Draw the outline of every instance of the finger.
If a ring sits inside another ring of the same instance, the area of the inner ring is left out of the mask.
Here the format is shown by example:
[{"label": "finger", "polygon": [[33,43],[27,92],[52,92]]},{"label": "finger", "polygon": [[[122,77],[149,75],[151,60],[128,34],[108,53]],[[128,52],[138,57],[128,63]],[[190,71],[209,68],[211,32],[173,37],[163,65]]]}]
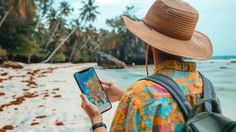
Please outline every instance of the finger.
[{"label": "finger", "polygon": [[81,106],[84,110],[84,103],[81,103]]},{"label": "finger", "polygon": [[105,90],[108,89],[108,86],[103,84],[102,85],[102,86]]},{"label": "finger", "polygon": [[104,80],[100,80],[102,84],[110,86],[108,85],[112,85],[112,82],[109,82]]},{"label": "finger", "polygon": [[84,105],[89,104],[89,102],[87,98],[84,94],[81,94],[80,96],[83,102],[84,103],[86,104]]}]

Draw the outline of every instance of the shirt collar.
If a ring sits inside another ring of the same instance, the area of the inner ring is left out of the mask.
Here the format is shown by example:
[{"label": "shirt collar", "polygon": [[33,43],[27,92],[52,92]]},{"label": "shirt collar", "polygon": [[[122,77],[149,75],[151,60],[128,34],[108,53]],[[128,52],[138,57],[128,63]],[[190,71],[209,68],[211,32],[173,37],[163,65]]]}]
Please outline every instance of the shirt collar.
[{"label": "shirt collar", "polygon": [[156,66],[155,67],[155,73],[157,73],[162,70],[165,69],[171,69],[179,71],[192,72],[196,71],[196,63],[192,62],[179,61],[175,60],[167,60],[169,61],[165,61]]}]

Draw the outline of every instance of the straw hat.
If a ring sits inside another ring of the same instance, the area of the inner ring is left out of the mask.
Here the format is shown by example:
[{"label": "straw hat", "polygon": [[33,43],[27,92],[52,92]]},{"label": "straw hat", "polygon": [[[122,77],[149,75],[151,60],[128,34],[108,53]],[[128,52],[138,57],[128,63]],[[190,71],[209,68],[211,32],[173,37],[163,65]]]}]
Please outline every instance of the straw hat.
[{"label": "straw hat", "polygon": [[123,18],[126,25],[130,31],[149,45],[167,53],[179,56],[195,59],[203,60],[208,59],[212,56],[213,48],[210,39],[205,35],[195,30],[196,25],[198,21],[199,15],[197,10],[187,3],[180,0],[156,0],[142,21],[134,21],[124,16]]}]

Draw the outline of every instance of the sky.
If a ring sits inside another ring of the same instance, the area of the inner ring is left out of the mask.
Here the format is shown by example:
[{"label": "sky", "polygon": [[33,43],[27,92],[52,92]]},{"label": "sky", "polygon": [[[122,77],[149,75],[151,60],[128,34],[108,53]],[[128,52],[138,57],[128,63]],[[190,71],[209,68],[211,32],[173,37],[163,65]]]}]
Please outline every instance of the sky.
[{"label": "sky", "polygon": [[[198,24],[196,30],[202,32],[208,36],[211,40],[213,44],[214,50],[214,56],[231,55],[236,55],[236,0],[184,0],[189,3],[199,11],[200,16]],[[136,14],[139,18],[143,18],[148,10],[155,0],[94,0],[99,7],[98,11],[101,13],[97,17],[97,19],[94,24],[96,28],[103,28],[110,29],[105,23],[107,18],[113,18],[120,15],[124,11],[126,6],[136,5]],[[77,18],[79,15],[79,10],[78,10],[81,6],[81,0],[67,0],[74,9],[74,11],[71,16],[71,18]],[[58,3],[63,0],[55,0],[55,7],[58,7]]]}]

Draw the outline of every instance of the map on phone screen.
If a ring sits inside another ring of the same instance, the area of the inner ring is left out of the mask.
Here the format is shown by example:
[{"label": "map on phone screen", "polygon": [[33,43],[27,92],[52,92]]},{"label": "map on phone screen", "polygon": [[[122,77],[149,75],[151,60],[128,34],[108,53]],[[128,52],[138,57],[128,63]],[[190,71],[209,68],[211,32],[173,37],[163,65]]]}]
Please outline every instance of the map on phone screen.
[{"label": "map on phone screen", "polygon": [[103,89],[95,71],[92,67],[91,69],[87,70],[86,71],[81,73],[79,72],[75,74],[75,77],[79,83],[80,87],[83,92],[83,94],[87,96],[88,100],[99,107],[100,108],[104,109],[110,108],[110,102]]}]

